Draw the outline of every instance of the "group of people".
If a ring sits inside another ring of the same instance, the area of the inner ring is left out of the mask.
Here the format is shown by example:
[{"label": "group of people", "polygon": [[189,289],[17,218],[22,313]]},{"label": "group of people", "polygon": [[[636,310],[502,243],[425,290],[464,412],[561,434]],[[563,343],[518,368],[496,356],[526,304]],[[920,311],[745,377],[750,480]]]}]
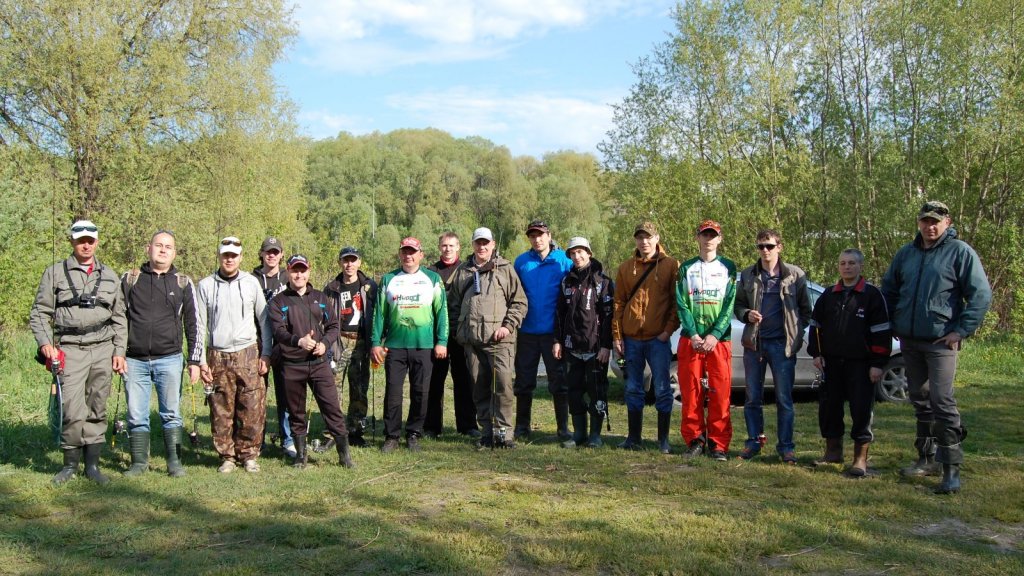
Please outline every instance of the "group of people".
[{"label": "group of people", "polygon": [[[899,336],[917,422],[917,460],[902,473],[917,476],[943,473],[938,492],[957,492],[964,436],[951,385],[960,342],[978,329],[992,295],[977,254],[956,236],[947,206],[930,200],[918,212],[919,235],[896,254],[879,290],[862,277],[863,253],[851,248],[839,254],[839,280],[811,306],[805,272],[783,260],[781,233],[767,228],[756,233],[757,262],[743,270],[717,253],[724,237],[720,223],[706,219],[694,229],[698,255],[681,263],[666,253],[654,222],[643,222],[634,229],[635,252],[610,275],[596,258],[586,237],[571,237],[564,251],[555,244],[547,223],[536,219],[525,228],[531,248],[511,262],[498,255],[492,230],[481,227],[472,232],[472,253],[462,260],[460,238],[450,231],[439,236],[439,261],[423,267],[424,250],[418,238],[404,238],[398,248],[399,266],[376,282],[361,271],[360,250],[347,245],[338,254],[339,274],[320,291],[309,285],[311,261],[300,253],[285,260],[280,240],[268,237],[260,247],[260,265],[250,273],[241,270],[242,242],[231,235],[218,242],[219,269],[196,284],[174,268],[175,234],[158,230],[145,248],[149,260],[119,277],[96,258],[99,230],[90,220],[77,220],[68,231],[73,255],[45,270],[29,320],[43,360],[62,367],[62,468],[52,480],[57,485],[74,478],[84,455],[86,477],[102,484],[109,480],[97,467],[106,429],[106,407],[113,372],[124,376],[131,465],[123,474],[134,477],[149,470],[151,392],[156,388],[169,476],[184,476],[180,453],[183,426],[180,405],[183,369],[193,385],[202,380],[210,410],[211,431],[223,474],[241,467],[255,474],[265,435],[267,376],[273,374],[281,446],[297,468],[306,467],[309,449],[336,449],[340,466],[354,467],[350,446],[367,446],[370,366],[384,366],[383,453],[406,448],[418,452],[420,439],[442,434],[446,378],[451,373],[456,430],[483,448],[511,448],[537,430],[531,416],[540,360],[544,360],[557,434],[564,447],[602,446],[601,429],[607,418],[608,364],[614,351],[623,359],[628,430],[620,449],[641,450],[647,370],[653,390],[659,451],[670,454],[669,430],[674,400],[668,377],[671,359],[677,356],[685,456],[728,460],[732,434],[730,407],[733,316],[743,322],[746,436],[738,458],[753,460],[764,448],[763,385],[767,366],[772,369],[777,407],[776,450],[782,462],[795,464],[793,388],[796,359],[809,326],[807,349],[822,373],[818,426],[826,444],[822,463],[843,463],[844,404],[850,405],[854,449],[849,476],[866,475],[875,385],[891,352],[892,336]],[[308,443],[307,388],[311,389],[325,423],[325,443]],[[403,425],[402,408],[408,379],[409,409]],[[679,329],[678,348],[672,351],[671,336]],[[340,400],[348,390],[347,419]]]}]

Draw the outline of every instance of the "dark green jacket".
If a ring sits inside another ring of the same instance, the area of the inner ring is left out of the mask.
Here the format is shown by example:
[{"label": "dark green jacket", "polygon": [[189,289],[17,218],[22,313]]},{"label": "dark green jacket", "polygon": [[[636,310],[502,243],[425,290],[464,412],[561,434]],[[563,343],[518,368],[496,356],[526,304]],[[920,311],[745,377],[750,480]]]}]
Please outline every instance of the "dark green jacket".
[{"label": "dark green jacket", "polygon": [[882,291],[890,310],[893,330],[897,337],[924,340],[935,340],[955,331],[965,338],[975,333],[984,318],[991,302],[991,289],[977,253],[966,243],[957,239],[956,229],[948,228],[944,236],[928,249],[923,248],[921,234],[917,235],[914,241],[903,246],[896,254],[882,281]]}]

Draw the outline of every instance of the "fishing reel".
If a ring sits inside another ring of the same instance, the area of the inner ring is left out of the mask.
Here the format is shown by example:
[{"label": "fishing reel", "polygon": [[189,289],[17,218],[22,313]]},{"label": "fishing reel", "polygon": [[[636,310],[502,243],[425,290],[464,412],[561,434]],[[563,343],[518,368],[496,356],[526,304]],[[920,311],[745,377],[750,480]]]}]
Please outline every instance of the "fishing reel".
[{"label": "fishing reel", "polygon": [[127,434],[127,424],[125,420],[119,419],[114,421],[114,434],[117,435],[123,434]]},{"label": "fishing reel", "polygon": [[190,444],[194,447],[198,447],[200,444],[200,439],[197,431],[193,430],[189,435],[189,440]]}]

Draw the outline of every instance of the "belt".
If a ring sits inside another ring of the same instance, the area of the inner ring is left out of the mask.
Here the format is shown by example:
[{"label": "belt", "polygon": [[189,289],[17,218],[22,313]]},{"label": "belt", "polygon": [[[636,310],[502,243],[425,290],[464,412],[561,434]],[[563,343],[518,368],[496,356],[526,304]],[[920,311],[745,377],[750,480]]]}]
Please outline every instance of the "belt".
[{"label": "belt", "polygon": [[287,365],[315,365],[320,364],[327,361],[327,355],[324,355],[313,360],[288,360],[286,359],[282,360],[282,364]]},{"label": "belt", "polygon": [[342,338],[350,339],[353,340],[358,339],[359,335],[358,332],[342,332],[338,335]]}]

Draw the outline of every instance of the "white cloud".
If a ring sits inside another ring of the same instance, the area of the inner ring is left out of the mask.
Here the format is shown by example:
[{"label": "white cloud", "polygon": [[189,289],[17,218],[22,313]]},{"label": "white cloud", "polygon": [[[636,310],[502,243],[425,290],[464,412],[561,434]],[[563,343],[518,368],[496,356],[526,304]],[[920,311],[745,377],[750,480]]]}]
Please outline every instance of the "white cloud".
[{"label": "white cloud", "polygon": [[354,134],[362,134],[371,132],[372,119],[351,115],[339,114],[326,110],[314,110],[312,111],[304,111],[298,114],[298,121],[301,126],[302,133],[314,139],[333,138],[341,132],[348,132]]},{"label": "white cloud", "polygon": [[612,111],[608,103],[618,100],[616,96],[607,94],[578,97],[535,93],[504,95],[484,92],[468,87],[457,87],[442,91],[390,96],[386,101],[389,106],[403,110],[411,117],[420,119],[424,125],[444,130],[458,137],[478,135],[507,146],[516,155],[528,154],[536,156],[562,149],[596,153],[596,147],[612,124]]}]

